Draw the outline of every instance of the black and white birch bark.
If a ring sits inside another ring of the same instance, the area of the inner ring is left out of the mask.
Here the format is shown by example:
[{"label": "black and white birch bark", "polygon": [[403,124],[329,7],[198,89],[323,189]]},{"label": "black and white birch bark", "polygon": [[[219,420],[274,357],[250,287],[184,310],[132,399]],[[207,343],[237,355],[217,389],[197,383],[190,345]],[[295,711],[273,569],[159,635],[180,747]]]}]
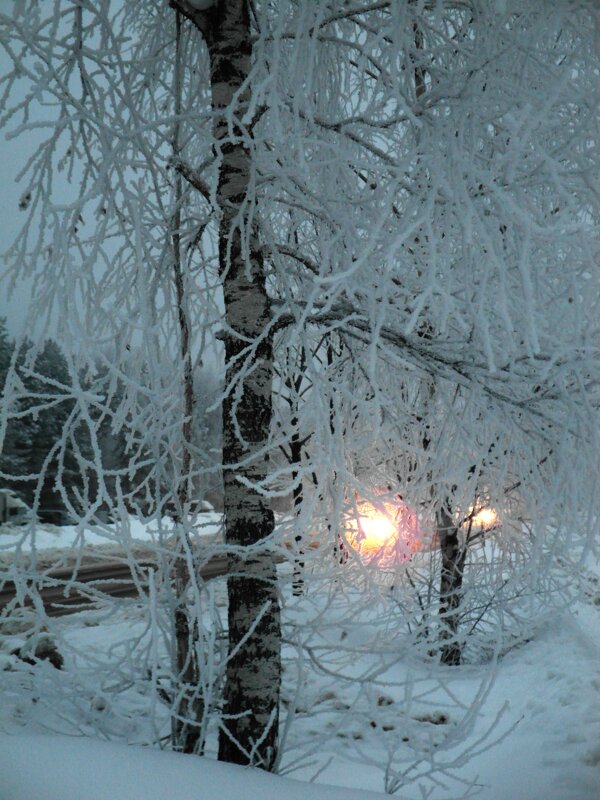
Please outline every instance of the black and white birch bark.
[{"label": "black and white birch bark", "polygon": [[459,636],[459,621],[461,609],[463,576],[466,552],[466,545],[461,540],[458,527],[448,506],[444,505],[439,508],[436,514],[436,526],[441,556],[440,597],[440,623],[441,663],[451,666],[461,665],[462,645]]},{"label": "black and white birch bark", "polygon": [[221,163],[216,198],[220,214],[219,237],[219,262],[224,301],[226,384],[229,390],[223,404],[223,453],[225,541],[236,549],[228,582],[228,614],[229,642],[218,754],[220,760],[272,769],[277,755],[281,668],[280,653],[281,633],[276,568],[271,554],[262,546],[274,530],[274,518],[267,499],[255,487],[266,479],[269,468],[268,448],[272,415],[273,360],[269,302],[264,262],[259,241],[254,199],[250,193],[252,162],[248,128],[242,121],[250,99],[249,77],[252,55],[250,19],[246,0],[224,0],[199,10],[198,3],[171,2],[202,31],[209,53],[215,145]]},{"label": "black and white birch bark", "polygon": [[[183,195],[181,174],[176,173],[174,180],[174,195],[175,207],[172,220],[172,243],[175,292],[178,314],[180,355],[183,367],[183,409],[181,470],[175,498],[175,517],[177,525],[176,549],[177,553],[173,579],[175,598],[174,620],[175,660],[179,687],[176,693],[172,721],[172,744],[174,749],[186,753],[203,753],[202,720],[204,712],[204,701],[199,680],[196,650],[197,644],[197,627],[191,620],[186,598],[190,579],[190,566],[187,560],[191,554],[188,533],[186,528],[192,497],[191,475],[192,461],[191,448],[194,399],[193,370],[191,347],[191,334],[181,250],[181,211]],[[176,61],[174,71],[174,102],[175,120],[172,145],[174,159],[178,158],[180,151],[180,129],[182,82],[181,29],[182,22],[181,14],[177,11],[176,26]]]}]

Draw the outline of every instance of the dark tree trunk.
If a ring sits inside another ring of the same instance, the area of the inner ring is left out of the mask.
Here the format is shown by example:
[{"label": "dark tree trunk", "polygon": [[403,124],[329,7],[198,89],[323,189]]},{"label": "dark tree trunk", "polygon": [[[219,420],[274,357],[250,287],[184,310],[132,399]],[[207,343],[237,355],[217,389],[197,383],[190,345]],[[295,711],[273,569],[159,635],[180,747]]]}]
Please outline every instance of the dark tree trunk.
[{"label": "dark tree trunk", "polygon": [[[226,380],[230,390],[223,404],[223,448],[225,539],[237,548],[228,582],[228,611],[229,645],[218,756],[220,760],[272,769],[277,756],[279,700],[281,679],[281,630],[276,568],[270,551],[260,545],[273,533],[274,517],[266,498],[252,487],[266,478],[269,467],[268,445],[272,415],[273,360],[269,301],[257,227],[253,220],[254,202],[248,193],[252,167],[247,122],[237,125],[247,110],[251,92],[247,85],[242,88],[250,73],[252,50],[248,0],[220,0],[202,12],[183,0],[172,0],[172,4],[186,15],[202,33],[209,51],[215,143],[221,158],[217,196],[220,211],[219,258],[225,309],[225,333]],[[242,248],[243,236],[250,243],[247,252]]]},{"label": "dark tree trunk", "polygon": [[[172,744],[174,749],[186,753],[203,753],[203,743],[201,739],[204,702],[199,681],[196,649],[197,645],[197,626],[191,622],[187,602],[187,593],[190,580],[183,538],[188,536],[185,527],[192,495],[191,478],[192,461],[191,452],[193,407],[194,403],[193,372],[191,349],[191,334],[184,275],[182,265],[180,231],[181,226],[182,178],[176,174],[175,181],[175,210],[172,221],[172,236],[174,275],[180,338],[180,354],[183,365],[183,407],[181,475],[175,498],[175,518],[178,525],[178,534],[183,540],[178,540],[173,582],[176,601],[174,616],[176,664],[179,686],[172,721]],[[180,130],[182,71],[180,44],[181,38],[181,16],[177,11],[175,80],[174,84],[176,121],[173,136],[173,155],[178,158],[180,150]]]},{"label": "dark tree trunk", "polygon": [[[295,544],[296,550],[294,558],[293,587],[293,592],[294,596],[302,596],[304,589],[304,560],[303,537],[299,532],[295,537]],[[298,479],[300,474],[300,467],[302,459],[302,442],[298,428],[298,419],[294,418],[291,422],[294,432],[292,435],[290,443],[290,453],[291,463],[299,468],[293,474],[294,481]],[[298,514],[303,502],[303,486],[300,481],[293,489],[294,508]]]},{"label": "dark tree trunk", "polygon": [[[336,530],[333,551],[334,561],[343,566],[347,563],[349,556],[348,551],[343,539],[338,530]],[[329,424],[331,435],[335,436],[335,409],[332,395],[329,402]],[[328,373],[331,371],[334,363],[334,349],[331,341],[328,341],[326,354]],[[332,531],[331,524],[328,524],[328,531],[330,535]],[[332,477],[334,485],[336,480],[335,472]],[[331,381],[331,374],[329,378]]]},{"label": "dark tree trunk", "polygon": [[[301,400],[302,384],[305,379],[306,355],[304,348],[300,348],[299,352],[294,360],[295,368],[295,375],[285,378],[285,385],[288,393],[287,400],[292,412],[292,418],[290,422],[291,434],[289,448],[289,462],[294,468],[292,478],[294,482],[293,493],[293,500],[294,508],[297,518],[300,514],[304,496],[301,467],[304,446],[309,437],[302,439],[300,434],[298,413]],[[292,587],[294,596],[302,596],[304,589],[304,536],[298,531],[295,537],[293,578]]]},{"label": "dark tree trunk", "polygon": [[459,639],[459,619],[462,596],[462,589],[464,566],[466,552],[465,545],[460,541],[459,532],[448,507],[446,506],[437,512],[437,532],[442,560],[440,588],[440,615],[441,627],[440,638],[442,643],[441,652],[441,663],[448,665],[460,665],[462,656],[462,645]]}]

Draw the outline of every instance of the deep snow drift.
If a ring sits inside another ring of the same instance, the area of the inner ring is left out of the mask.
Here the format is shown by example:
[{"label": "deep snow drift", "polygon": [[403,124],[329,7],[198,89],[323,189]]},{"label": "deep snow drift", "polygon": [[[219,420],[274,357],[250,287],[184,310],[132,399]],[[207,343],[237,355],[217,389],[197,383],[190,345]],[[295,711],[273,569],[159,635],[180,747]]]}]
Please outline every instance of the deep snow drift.
[{"label": "deep snow drift", "polygon": [[262,771],[223,764],[209,759],[85,739],[36,736],[0,736],[0,800],[247,800],[330,800],[366,800],[379,796],[368,792],[303,784],[297,781],[270,775]]},{"label": "deep snow drift", "polygon": [[[323,617],[319,635],[333,654],[345,648],[360,655],[343,663],[347,681],[311,670],[299,697],[280,769],[286,779],[217,763],[211,759],[180,755],[136,745],[168,739],[168,710],[157,703],[148,680],[113,695],[97,682],[110,658],[134,659],[137,651],[126,648],[146,631],[146,608],[134,599],[109,613],[91,610],[52,620],[53,631],[65,656],[65,670],[56,670],[46,661],[31,667],[10,653],[16,637],[0,638],[0,800],[243,800],[314,800],[367,798],[372,791],[383,797],[386,757],[410,779],[419,772],[417,740],[431,744],[432,762],[440,772],[401,787],[396,796],[405,800],[440,800],[478,796],[485,800],[592,800],[600,799],[600,585],[596,563],[581,601],[540,626],[530,640],[513,647],[497,661],[492,682],[485,687],[492,665],[481,663],[430,671],[398,653],[398,641],[382,639],[383,661],[392,655],[376,682],[360,684],[360,675],[368,672],[376,655],[368,649],[382,623],[375,606],[364,605],[341,631]],[[292,599],[283,564],[284,614],[299,627],[319,608],[319,589],[300,599]],[[285,725],[295,678],[294,653],[288,653],[283,717]],[[458,729],[473,706],[477,712],[463,739],[457,736],[456,747],[444,745],[444,735]],[[216,607],[223,608],[224,581],[214,581]],[[484,686],[486,699],[473,701]],[[350,599],[350,590],[342,590],[344,600]],[[470,757],[456,762],[462,751]]]}]

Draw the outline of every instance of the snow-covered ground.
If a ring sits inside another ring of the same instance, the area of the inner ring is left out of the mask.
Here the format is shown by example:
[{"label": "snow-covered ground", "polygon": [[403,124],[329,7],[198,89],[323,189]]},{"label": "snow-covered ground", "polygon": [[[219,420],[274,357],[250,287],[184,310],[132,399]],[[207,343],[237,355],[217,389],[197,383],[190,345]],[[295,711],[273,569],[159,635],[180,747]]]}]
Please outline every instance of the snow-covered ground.
[{"label": "snow-covered ground", "polygon": [[[149,547],[157,547],[168,538],[173,529],[173,521],[169,518],[164,518],[159,525],[156,520],[144,521],[133,516],[129,516],[117,525],[90,526],[35,524],[34,526],[5,524],[0,526],[0,562],[10,562],[14,557],[16,547],[26,559],[35,547],[38,563],[50,563],[55,560],[64,560],[66,555],[89,554],[109,555],[129,551],[135,553],[142,552]],[[193,532],[196,537],[217,537],[222,529],[222,515],[213,511],[199,513],[193,520]]]},{"label": "snow-covered ground", "polygon": [[0,800],[307,800],[375,800],[379,795],[367,792],[304,784],[297,781],[267,774],[262,771],[223,764],[209,759],[91,740],[62,737],[20,736],[11,737],[0,735]]},{"label": "snow-covered ground", "polygon": [[[147,613],[141,601],[130,600],[119,609],[87,611],[52,621],[53,632],[65,657],[64,670],[56,670],[46,661],[31,667],[10,654],[16,638],[4,638],[0,681],[0,800],[193,800],[225,800],[229,798],[353,800],[384,792],[386,764],[402,778],[397,796],[406,800],[438,800],[479,795],[483,800],[600,800],[600,584],[591,577],[587,594],[571,608],[544,622],[532,637],[493,662],[444,669],[419,662],[401,648],[376,604],[361,603],[358,589],[314,587],[305,598],[293,598],[284,579],[284,617],[291,632],[294,623],[300,640],[321,665],[306,663],[300,680],[294,647],[286,645],[282,721],[285,726],[287,710],[295,707],[278,778],[212,761],[138,746],[168,738],[168,711],[156,699],[150,678],[139,668],[137,680],[126,686],[128,671],[152,650],[141,645],[149,633]],[[102,666],[112,660],[120,668],[106,684],[99,682]],[[225,608],[223,581],[213,582],[215,608]],[[339,612],[343,603],[356,604],[356,614],[348,618]],[[426,750],[432,754],[430,761],[418,761]],[[283,579],[291,572],[289,565],[281,566]]]},{"label": "snow-covered ground", "polygon": [[[468,761],[463,768],[454,771],[455,776],[479,787],[481,800],[598,800],[600,793],[600,606],[582,604],[575,615],[567,613],[535,640],[507,655],[499,666],[496,679],[473,732],[473,740],[487,728],[504,703],[510,704],[502,719],[501,730],[515,727],[503,740]],[[317,778],[317,785],[305,783],[318,764],[297,773],[300,781],[277,778],[204,759],[86,738],[18,734],[0,737],[0,800],[176,800],[219,800],[246,798],[261,800],[350,800],[371,797],[367,790],[382,792],[382,772],[360,761],[347,738],[334,736],[329,750],[321,753],[318,760],[329,765]],[[432,798],[462,797],[464,788],[452,780],[434,790]],[[466,671],[463,681],[464,698],[468,697],[479,677]],[[402,798],[421,798],[418,787],[406,787],[397,795]],[[10,725],[5,713],[2,727],[17,731],[13,719]],[[318,729],[321,723],[316,713],[311,726]],[[328,789],[320,784],[333,784],[346,789]],[[21,697],[22,705],[33,702],[33,698]]]},{"label": "snow-covered ground", "polygon": [[[493,667],[479,666],[449,668],[448,681],[428,691],[429,676],[420,684],[414,675],[417,691],[421,690],[427,712],[418,714],[419,701],[413,703],[412,719],[432,720],[415,732],[414,723],[410,735],[443,736],[448,728],[465,724],[464,710],[475,701],[477,691],[489,691],[465,740],[439,754],[438,765],[449,762],[461,751],[469,755],[464,764],[450,770],[448,777],[438,774],[439,786],[421,782],[432,794],[422,795],[419,784],[400,788],[398,796],[407,800],[416,800],[425,796],[434,800],[462,797],[467,788],[456,781],[463,780],[479,789],[482,800],[600,800],[600,589],[544,625],[531,640],[511,650],[496,663],[489,687],[485,683],[485,673]],[[407,724],[400,714],[407,695],[397,689],[411,668],[401,661],[384,675],[391,687],[378,692],[386,701],[372,720],[358,714],[338,730],[316,760],[323,769],[316,780],[332,784],[382,791],[382,771],[367,762],[387,752],[406,758],[398,746],[397,731]],[[300,769],[299,774],[308,779],[316,770],[317,763],[310,769]],[[318,728],[320,716],[315,716],[304,728]],[[331,724],[331,716],[321,715],[321,724]]]},{"label": "snow-covered ground", "polygon": [[[4,553],[19,545],[25,550],[31,550],[34,545],[37,550],[62,550],[69,548],[83,546],[90,547],[123,546],[123,543],[158,544],[159,527],[155,519],[147,522],[131,516],[117,527],[107,524],[101,528],[83,527],[72,525],[61,526],[37,524],[33,530],[26,526],[0,525],[0,545]],[[194,519],[194,531],[199,535],[215,535],[220,531],[222,524],[222,515],[216,512],[203,512]],[[173,521],[165,517],[161,522],[161,533],[168,534],[173,528]]]}]

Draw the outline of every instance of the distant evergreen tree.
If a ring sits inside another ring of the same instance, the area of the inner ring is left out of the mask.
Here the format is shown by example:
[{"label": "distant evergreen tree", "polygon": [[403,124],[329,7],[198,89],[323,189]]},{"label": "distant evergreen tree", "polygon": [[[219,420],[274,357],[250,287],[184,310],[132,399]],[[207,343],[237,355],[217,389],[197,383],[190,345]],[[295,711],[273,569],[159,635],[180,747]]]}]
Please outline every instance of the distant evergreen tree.
[{"label": "distant evergreen tree", "polygon": [[5,318],[0,318],[0,389],[3,390],[6,377],[9,367],[13,349],[13,345],[9,338]]},{"label": "distant evergreen tree", "polygon": [[1,414],[4,435],[0,450],[0,487],[10,489],[28,504],[42,521],[63,525],[70,520],[64,495],[76,507],[81,505],[78,499],[84,484],[84,470],[82,462],[90,453],[89,434],[71,418],[75,403],[70,391],[72,381],[66,359],[59,345],[53,340],[47,340],[39,353],[33,354],[31,342],[27,339],[20,344],[14,371],[10,369],[16,343],[10,340],[4,319],[0,321],[0,389],[2,393]]},{"label": "distant evergreen tree", "polygon": [[62,354],[56,343],[48,340],[32,365],[32,370],[37,376],[27,375],[24,380],[29,393],[28,401],[30,405],[34,422],[34,428],[29,458],[30,472],[39,477],[35,485],[31,487],[34,502],[38,516],[44,521],[60,524],[65,521],[65,508],[56,484],[59,468],[59,460],[54,456],[46,465],[46,460],[56,444],[62,438],[63,428],[69,409],[65,409],[65,404],[45,395],[55,395],[58,390],[43,379],[48,378],[68,385],[69,378]]},{"label": "distant evergreen tree", "polygon": [[[123,399],[124,389],[123,384],[114,377],[110,378],[107,368],[99,366],[87,386],[90,391],[100,394],[106,399],[101,413],[92,411],[92,417],[96,425],[96,431],[101,457],[102,482],[105,490],[101,505],[98,511],[99,516],[110,519],[121,495],[128,510],[132,510],[131,502],[132,481],[130,475],[130,456],[127,450],[126,422],[117,418],[115,414]],[[90,480],[90,495],[93,501],[97,500],[100,490],[98,477],[94,472]]]},{"label": "distant evergreen tree", "polygon": [[[0,429],[5,433],[0,439],[0,488],[10,489],[27,502],[30,502],[31,485],[26,478],[29,472],[29,457],[31,449],[34,423],[30,416],[18,416],[27,409],[23,386],[18,373],[9,375],[11,362],[14,354],[15,344],[9,337],[5,319],[0,319]],[[25,352],[30,348],[30,343],[26,341],[21,348],[18,361],[22,363]]]},{"label": "distant evergreen tree", "polygon": [[33,426],[29,456],[29,473],[38,476],[38,480],[30,486],[30,500],[41,520],[56,524],[65,524],[69,520],[64,494],[77,506],[77,492],[83,488],[81,457],[89,453],[89,441],[83,430],[70,420],[75,403],[69,392],[72,382],[66,359],[59,345],[49,338],[24,377],[24,382],[28,392],[28,403],[33,417]]}]

